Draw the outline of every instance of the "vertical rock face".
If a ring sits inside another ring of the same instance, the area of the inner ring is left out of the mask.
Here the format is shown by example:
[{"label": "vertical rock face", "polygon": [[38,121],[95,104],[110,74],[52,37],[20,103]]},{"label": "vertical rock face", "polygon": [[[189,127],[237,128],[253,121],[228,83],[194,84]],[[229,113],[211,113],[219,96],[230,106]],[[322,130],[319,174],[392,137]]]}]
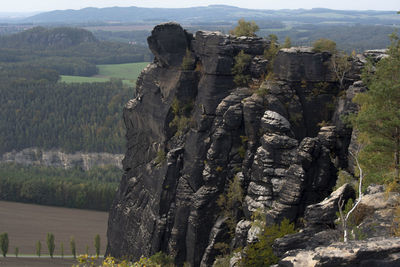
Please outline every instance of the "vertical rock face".
[{"label": "vertical rock face", "polygon": [[[221,194],[225,194],[229,183],[235,175],[239,177],[244,191],[243,203],[235,212],[238,225],[234,242],[237,246],[246,242],[251,215],[258,209],[268,210],[267,221],[271,223],[287,218],[294,220],[302,216],[306,206],[320,201],[330,194],[336,179],[336,166],[347,165],[347,158],[340,154],[348,148],[337,149],[338,139],[335,126],[321,127],[317,124],[330,121],[334,113],[336,96],[340,93],[337,85],[331,77],[329,65],[329,54],[318,54],[308,51],[279,51],[274,67],[277,71],[277,80],[262,83],[261,88],[235,88],[231,71],[236,55],[242,50],[253,58],[247,72],[253,79],[252,84],[260,84],[266,71],[266,62],[261,56],[270,43],[261,38],[234,37],[215,32],[197,32],[194,36],[172,22],[155,27],[147,42],[156,59],[142,73],[137,84],[136,98],[129,101],[124,110],[124,118],[127,129],[128,149],[123,162],[124,174],[109,217],[107,255],[137,259],[141,256],[163,251],[175,257],[177,263],[189,262],[193,266],[210,266],[219,251],[213,247],[218,242],[229,241],[228,229],[220,208],[216,203]],[[189,61],[193,67],[181,67],[181,61]],[[303,71],[297,74],[296,64],[303,64]]]}]

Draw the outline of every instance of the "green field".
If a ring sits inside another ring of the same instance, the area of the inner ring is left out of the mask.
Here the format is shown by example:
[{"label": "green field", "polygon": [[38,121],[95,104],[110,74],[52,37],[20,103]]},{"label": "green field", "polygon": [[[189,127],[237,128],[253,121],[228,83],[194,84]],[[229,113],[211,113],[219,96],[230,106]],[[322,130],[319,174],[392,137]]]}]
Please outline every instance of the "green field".
[{"label": "green field", "polygon": [[102,82],[106,82],[113,78],[122,79],[124,84],[132,87],[135,86],[136,80],[139,75],[144,68],[150,63],[146,62],[140,62],[138,63],[117,64],[97,65],[99,71],[98,75],[91,77],[74,76],[70,76],[62,75],[61,78],[61,82],[72,83],[83,83]]},{"label": "green field", "polygon": [[95,77],[91,77],[75,76],[61,75],[61,82],[72,83],[84,83],[101,82],[105,82],[109,81],[109,78]]},{"label": "green field", "polygon": [[138,63],[117,64],[99,65],[96,66],[99,68],[99,76],[118,78],[125,80],[136,80],[139,75],[144,68],[150,63],[146,62],[140,62]]}]

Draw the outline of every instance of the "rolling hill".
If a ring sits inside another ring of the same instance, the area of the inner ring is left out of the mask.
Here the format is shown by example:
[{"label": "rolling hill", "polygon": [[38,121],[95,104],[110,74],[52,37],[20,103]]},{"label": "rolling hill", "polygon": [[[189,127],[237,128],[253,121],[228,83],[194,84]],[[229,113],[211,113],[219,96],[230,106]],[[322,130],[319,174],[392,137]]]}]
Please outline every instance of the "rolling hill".
[{"label": "rolling hill", "polygon": [[208,6],[183,8],[160,8],[126,7],[95,8],[91,7],[78,10],[59,10],[41,13],[24,19],[26,22],[39,23],[86,23],[90,22],[137,23],[144,23],[168,21],[178,21],[179,23],[216,22],[236,21],[241,18],[259,21],[269,20],[278,21],[288,21],[304,23],[339,22],[369,24],[391,25],[400,23],[400,17],[393,11],[354,11],[334,10],[321,8],[288,10],[273,10],[247,9],[224,5],[212,5]]}]

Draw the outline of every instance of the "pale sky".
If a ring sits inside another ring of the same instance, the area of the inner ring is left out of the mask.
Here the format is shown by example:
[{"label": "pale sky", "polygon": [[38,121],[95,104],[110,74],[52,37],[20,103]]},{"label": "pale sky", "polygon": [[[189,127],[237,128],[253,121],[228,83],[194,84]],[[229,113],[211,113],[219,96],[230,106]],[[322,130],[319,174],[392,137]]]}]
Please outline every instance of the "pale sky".
[{"label": "pale sky", "polygon": [[196,0],[108,0],[0,0],[0,12],[27,12],[55,10],[74,9],[79,9],[87,7],[137,6],[142,7],[179,7],[206,6],[212,4],[223,4],[254,9],[296,9],[301,8],[308,9],[318,7],[334,9],[351,10],[400,10],[400,0],[382,0],[378,1],[374,0]]}]

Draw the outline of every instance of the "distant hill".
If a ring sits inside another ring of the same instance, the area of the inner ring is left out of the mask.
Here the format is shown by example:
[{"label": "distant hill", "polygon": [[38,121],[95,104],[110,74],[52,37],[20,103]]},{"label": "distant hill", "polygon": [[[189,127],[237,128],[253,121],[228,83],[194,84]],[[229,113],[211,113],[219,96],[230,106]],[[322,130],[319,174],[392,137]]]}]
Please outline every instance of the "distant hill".
[{"label": "distant hill", "polygon": [[82,29],[65,27],[55,28],[34,27],[34,28],[12,35],[0,37],[0,43],[2,48],[19,48],[56,49],[60,49],[67,48],[72,46],[76,46],[82,43],[93,43],[98,41],[91,32]]},{"label": "distant hill", "polygon": [[400,16],[396,15],[396,11],[348,11],[317,8],[308,10],[304,9],[290,10],[273,10],[247,9],[223,5],[209,5],[211,6],[184,8],[156,8],[130,7],[90,8],[86,8],[79,10],[60,10],[41,13],[25,19],[26,22],[39,23],[77,23],[100,22],[128,23],[137,22],[147,23],[151,22],[174,21],[185,23],[235,21],[241,18],[256,20],[267,20],[292,21],[306,23],[335,22],[360,23],[363,24],[383,24],[387,25],[400,24]]}]

